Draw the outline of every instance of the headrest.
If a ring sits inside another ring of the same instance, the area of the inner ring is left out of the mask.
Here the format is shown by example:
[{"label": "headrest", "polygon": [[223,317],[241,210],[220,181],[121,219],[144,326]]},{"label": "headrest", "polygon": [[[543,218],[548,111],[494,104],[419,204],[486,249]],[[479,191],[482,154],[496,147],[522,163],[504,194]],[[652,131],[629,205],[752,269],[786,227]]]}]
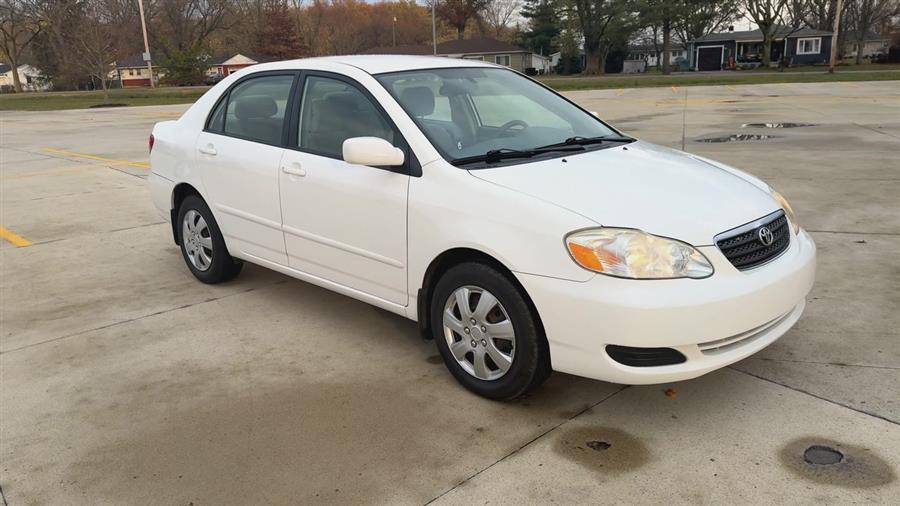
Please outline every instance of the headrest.
[{"label": "headrest", "polygon": [[[351,92],[335,92],[325,96],[325,102],[328,112],[332,114],[355,114],[359,109],[358,95]],[[344,117],[343,119],[352,119]]]},{"label": "headrest", "polygon": [[271,118],[277,114],[278,110],[277,104],[273,98],[263,95],[252,95],[248,96],[241,96],[236,100],[235,113],[238,118],[243,120]]},{"label": "headrest", "polygon": [[428,116],[432,114],[435,108],[435,97],[430,88],[423,86],[406,88],[402,93],[400,98],[400,102],[407,107],[409,111],[413,116],[418,117]]}]

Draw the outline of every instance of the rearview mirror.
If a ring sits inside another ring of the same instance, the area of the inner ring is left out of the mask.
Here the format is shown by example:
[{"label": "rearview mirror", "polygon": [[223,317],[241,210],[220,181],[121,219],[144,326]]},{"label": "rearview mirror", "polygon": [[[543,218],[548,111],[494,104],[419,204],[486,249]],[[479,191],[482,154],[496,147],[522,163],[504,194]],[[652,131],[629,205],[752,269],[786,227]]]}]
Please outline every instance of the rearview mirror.
[{"label": "rearview mirror", "polygon": [[342,149],[343,160],[348,163],[371,166],[399,166],[404,164],[405,158],[404,152],[400,149],[395,147],[386,140],[376,137],[357,137],[348,139],[343,142]]}]

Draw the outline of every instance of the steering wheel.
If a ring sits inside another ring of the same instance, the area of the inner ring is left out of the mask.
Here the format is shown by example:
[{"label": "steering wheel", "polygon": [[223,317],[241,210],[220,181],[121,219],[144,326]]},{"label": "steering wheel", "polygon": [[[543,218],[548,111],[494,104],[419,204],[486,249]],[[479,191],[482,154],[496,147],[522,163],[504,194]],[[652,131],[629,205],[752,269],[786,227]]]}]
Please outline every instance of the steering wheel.
[{"label": "steering wheel", "polygon": [[495,136],[497,138],[504,136],[508,131],[514,127],[519,126],[523,127],[522,132],[530,126],[525,122],[521,120],[512,120],[499,127],[498,131]]}]

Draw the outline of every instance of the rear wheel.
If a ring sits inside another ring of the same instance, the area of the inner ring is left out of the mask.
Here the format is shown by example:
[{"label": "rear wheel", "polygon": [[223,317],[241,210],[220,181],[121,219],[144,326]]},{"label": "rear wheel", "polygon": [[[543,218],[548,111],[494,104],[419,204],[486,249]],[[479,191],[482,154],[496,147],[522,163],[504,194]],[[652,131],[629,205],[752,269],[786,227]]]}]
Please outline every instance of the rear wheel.
[{"label": "rear wheel", "polygon": [[457,380],[468,389],[484,397],[499,400],[514,399],[537,387],[550,375],[549,352],[543,335],[525,299],[516,286],[497,270],[481,263],[466,263],[451,268],[438,281],[431,302],[431,324],[433,336],[446,365]]},{"label": "rear wheel", "polygon": [[239,274],[243,266],[242,262],[230,256],[225,245],[223,237],[213,216],[205,202],[196,195],[190,195],[183,200],[179,209],[177,220],[178,233],[182,253],[186,264],[196,278],[205,283],[214,284],[230,280]]}]

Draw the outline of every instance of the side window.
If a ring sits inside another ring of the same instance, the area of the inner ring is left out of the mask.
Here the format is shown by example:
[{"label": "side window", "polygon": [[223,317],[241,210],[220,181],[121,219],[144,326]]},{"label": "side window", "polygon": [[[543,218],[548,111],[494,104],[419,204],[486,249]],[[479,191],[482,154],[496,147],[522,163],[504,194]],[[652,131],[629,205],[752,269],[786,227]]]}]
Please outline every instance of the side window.
[{"label": "side window", "polygon": [[314,76],[306,78],[301,103],[299,138],[299,148],[324,155],[341,159],[343,142],[349,138],[368,136],[378,137],[397,145],[400,137],[372,102],[356,87],[336,79]]},{"label": "side window", "polygon": [[[281,144],[286,107],[294,77],[290,75],[276,75],[253,78],[239,84],[230,91],[222,129],[224,133],[270,144]],[[211,130],[217,118],[214,113],[210,126]]]},{"label": "side window", "polygon": [[207,130],[218,133],[224,133],[224,125],[225,109],[227,102],[227,98],[223,97],[216,106],[210,118],[207,126]]}]

